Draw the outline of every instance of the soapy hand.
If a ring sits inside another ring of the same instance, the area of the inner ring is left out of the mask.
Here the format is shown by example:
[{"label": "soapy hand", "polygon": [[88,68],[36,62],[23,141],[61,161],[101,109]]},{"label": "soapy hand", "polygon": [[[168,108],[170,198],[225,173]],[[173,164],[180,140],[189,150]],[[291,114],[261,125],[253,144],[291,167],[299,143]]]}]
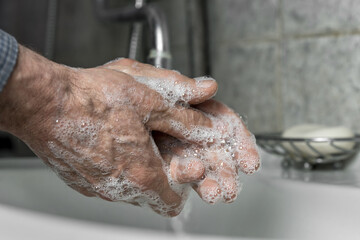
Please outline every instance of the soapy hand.
[{"label": "soapy hand", "polygon": [[[53,119],[52,130],[48,133],[53,137],[48,140],[47,148],[39,152],[48,163],[69,186],[88,196],[97,196],[110,201],[123,201],[138,205],[146,204],[162,215],[176,215],[181,211],[187,192],[180,186],[174,187],[166,174],[166,167],[157,151],[157,148],[149,132],[154,130],[163,132],[178,138],[196,143],[196,140],[188,139],[181,130],[172,126],[171,121],[179,122],[188,128],[194,126],[211,127],[211,121],[201,112],[181,106],[178,102],[187,103],[196,103],[212,96],[216,89],[216,83],[211,80],[197,82],[172,71],[158,69],[145,65],[141,69],[139,75],[129,75],[123,71],[111,69],[112,65],[122,66],[139,64],[130,60],[122,59],[105,66],[92,69],[81,69],[74,71],[76,81],[71,81],[70,90],[62,97],[62,103]],[[145,74],[149,82],[149,76],[154,78],[151,86],[145,85],[135,77],[140,77]],[[170,91],[174,91],[170,97]]]},{"label": "soapy hand", "polygon": [[257,150],[254,137],[247,129],[240,117],[225,105],[213,100],[209,100],[196,106],[196,108],[204,112],[213,121],[213,126],[210,131],[204,128],[201,133],[203,140],[201,145],[188,144],[161,133],[155,133],[154,138],[165,161],[169,163],[172,169],[171,176],[175,182],[184,184],[189,183],[204,201],[211,204],[215,203],[220,200],[227,203],[233,202],[241,188],[238,175],[239,170],[247,174],[251,174],[258,170],[260,166],[260,159]]}]

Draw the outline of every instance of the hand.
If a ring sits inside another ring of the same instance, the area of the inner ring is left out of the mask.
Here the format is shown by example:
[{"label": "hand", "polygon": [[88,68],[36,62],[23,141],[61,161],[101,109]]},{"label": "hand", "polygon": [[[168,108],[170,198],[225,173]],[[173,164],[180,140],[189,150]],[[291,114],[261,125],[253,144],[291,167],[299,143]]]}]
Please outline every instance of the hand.
[{"label": "hand", "polygon": [[0,129],[11,132],[28,144],[37,155],[41,158],[72,188],[87,196],[97,196],[110,201],[123,201],[138,205],[149,204],[156,212],[166,215],[177,215],[181,210],[186,194],[184,189],[173,189],[167,175],[168,167],[159,154],[150,132],[159,131],[190,143],[196,144],[196,140],[188,136],[172,123],[177,122],[186,128],[197,126],[210,128],[212,121],[199,111],[187,107],[187,105],[200,103],[214,95],[217,87],[214,81],[197,81],[185,77],[173,71],[158,69],[125,58],[100,67],[89,69],[73,69],[53,63],[21,46],[18,62],[11,78],[0,96]]},{"label": "hand", "polygon": [[202,146],[184,143],[176,139],[161,133],[154,134],[154,138],[165,161],[169,163],[172,170],[171,175],[174,181],[182,184],[190,182],[192,186],[202,199],[208,203],[214,203],[222,199],[223,201],[228,203],[235,200],[241,187],[238,176],[239,170],[247,174],[251,174],[258,170],[260,166],[260,159],[256,147],[254,136],[249,132],[239,116],[226,106],[214,100],[209,100],[194,107],[206,113],[212,120],[213,124],[212,130],[206,134],[207,130],[202,128]]}]

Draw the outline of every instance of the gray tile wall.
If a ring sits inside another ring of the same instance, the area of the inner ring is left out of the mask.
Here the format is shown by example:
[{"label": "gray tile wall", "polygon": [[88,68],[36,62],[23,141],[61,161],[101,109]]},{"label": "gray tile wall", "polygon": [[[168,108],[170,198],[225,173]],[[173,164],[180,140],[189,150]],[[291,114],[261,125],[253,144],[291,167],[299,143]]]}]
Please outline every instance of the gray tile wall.
[{"label": "gray tile wall", "polygon": [[318,123],[332,125],[345,125],[360,133],[360,14],[360,2],[354,0],[211,0],[208,6],[210,29],[210,37],[212,74],[219,82],[219,90],[217,98],[232,106],[239,113],[247,116],[250,129],[255,132],[278,131],[290,126],[301,123]]},{"label": "gray tile wall", "polygon": [[284,16],[284,31],[286,35],[300,35],[316,34],[339,33],[356,31],[360,31],[360,5],[358,0],[287,0],[283,0],[283,5],[282,5]]}]

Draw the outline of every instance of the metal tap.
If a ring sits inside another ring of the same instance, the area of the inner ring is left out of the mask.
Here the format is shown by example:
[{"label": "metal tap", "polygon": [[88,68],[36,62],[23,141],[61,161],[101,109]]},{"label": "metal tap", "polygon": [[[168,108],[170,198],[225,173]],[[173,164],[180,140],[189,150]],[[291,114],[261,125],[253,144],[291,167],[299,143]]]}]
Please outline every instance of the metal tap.
[{"label": "metal tap", "polygon": [[[109,20],[114,21],[145,21],[149,28],[149,32],[151,43],[151,47],[147,58],[147,62],[157,67],[166,68],[171,68],[171,55],[170,51],[168,29],[165,16],[164,15],[160,8],[152,4],[144,4],[144,2],[141,4],[138,3],[133,6],[129,6],[122,8],[106,8],[105,4],[106,0],[95,0],[96,6],[96,12],[100,18]],[[133,51],[130,50],[129,53],[131,53],[132,57],[136,56]]]}]

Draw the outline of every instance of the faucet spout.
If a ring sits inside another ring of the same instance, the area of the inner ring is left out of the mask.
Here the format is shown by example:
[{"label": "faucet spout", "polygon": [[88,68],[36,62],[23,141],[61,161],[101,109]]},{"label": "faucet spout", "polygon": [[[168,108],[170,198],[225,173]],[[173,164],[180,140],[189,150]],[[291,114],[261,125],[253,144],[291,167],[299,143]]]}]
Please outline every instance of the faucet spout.
[{"label": "faucet spout", "polygon": [[100,18],[109,20],[114,21],[146,21],[149,28],[149,32],[151,43],[151,48],[149,54],[147,58],[147,62],[157,67],[166,68],[171,68],[171,57],[169,39],[168,28],[165,16],[161,9],[156,6],[152,4],[143,5],[142,7],[138,8],[135,6],[129,6],[124,8],[108,9],[105,6],[105,0],[94,0],[97,6],[96,10],[97,14]]},{"label": "faucet spout", "polygon": [[157,7],[152,5],[148,5],[144,7],[145,13],[149,27],[151,37],[152,47],[149,54],[148,58],[148,62],[156,67],[171,68],[171,57],[169,41],[168,30],[166,19],[162,11]]}]

